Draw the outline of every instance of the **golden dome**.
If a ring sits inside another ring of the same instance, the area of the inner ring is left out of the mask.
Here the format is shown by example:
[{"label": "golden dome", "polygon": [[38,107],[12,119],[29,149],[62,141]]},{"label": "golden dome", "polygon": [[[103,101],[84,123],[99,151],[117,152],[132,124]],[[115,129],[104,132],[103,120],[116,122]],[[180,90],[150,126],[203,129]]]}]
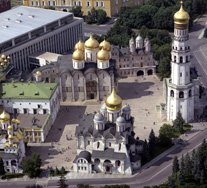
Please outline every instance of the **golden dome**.
[{"label": "golden dome", "polygon": [[11,139],[15,138],[12,136],[14,135],[9,134],[8,138]]},{"label": "golden dome", "polygon": [[42,72],[40,71],[36,71],[35,75],[38,76],[42,76]]},{"label": "golden dome", "polygon": [[16,119],[16,124],[20,124],[20,120]]},{"label": "golden dome", "polygon": [[94,36],[90,35],[89,39],[85,41],[85,44],[84,44],[86,48],[93,49],[99,48],[99,44],[97,40],[92,37]]},{"label": "golden dome", "polygon": [[111,51],[111,46],[109,42],[104,39],[105,40],[101,42],[99,46],[100,49],[103,49],[107,51]]},{"label": "golden dome", "polygon": [[4,55],[3,53],[1,56],[2,59],[5,59],[6,57],[5,53]]},{"label": "golden dome", "polygon": [[9,125],[8,128],[8,130],[13,130],[13,126]]},{"label": "golden dome", "polygon": [[189,19],[190,19],[189,15],[183,8],[183,1],[181,1],[181,5],[180,10],[175,13],[174,16],[174,23],[177,24],[188,24],[189,23]]},{"label": "golden dome", "polygon": [[84,55],[83,51],[82,51],[78,49],[74,51],[72,55],[72,59],[75,60],[80,61],[84,60]]},{"label": "golden dome", "polygon": [[77,49],[83,51],[84,51],[84,44],[80,39],[78,43],[76,43],[75,48],[76,51]]},{"label": "golden dome", "polygon": [[109,110],[113,110],[111,111],[116,110],[120,110],[122,106],[122,100],[120,96],[118,96],[114,88],[113,88],[112,92],[107,98],[105,102],[106,106],[106,108]]},{"label": "golden dome", "polygon": [[12,123],[20,124],[20,121],[17,119],[13,118],[12,121]]},{"label": "golden dome", "polygon": [[102,48],[97,54],[97,59],[100,60],[105,61],[110,59],[110,55],[108,51],[107,51]]},{"label": "golden dome", "polygon": [[10,115],[4,111],[3,111],[1,115],[0,114],[0,119],[3,120],[9,120],[10,119]]}]

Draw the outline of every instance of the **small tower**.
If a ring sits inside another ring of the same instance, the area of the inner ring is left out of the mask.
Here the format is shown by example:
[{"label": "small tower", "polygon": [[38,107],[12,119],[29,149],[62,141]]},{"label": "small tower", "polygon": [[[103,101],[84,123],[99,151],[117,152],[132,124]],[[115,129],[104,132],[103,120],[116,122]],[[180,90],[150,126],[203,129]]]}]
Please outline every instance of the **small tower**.
[{"label": "small tower", "polygon": [[144,41],[145,51],[145,53],[147,53],[151,52],[151,44],[147,36]]},{"label": "small tower", "polygon": [[122,115],[126,120],[130,120],[131,116],[131,109],[129,105],[127,104],[123,106],[122,109]]},{"label": "small tower", "polygon": [[109,52],[105,50],[102,48],[97,54],[97,67],[100,69],[105,69],[109,68],[109,62],[110,56]]},{"label": "small tower", "polygon": [[37,82],[41,82],[42,80],[42,72],[40,71],[36,71],[34,74],[35,81]]},{"label": "small tower", "polygon": [[73,67],[74,69],[79,70],[83,69],[85,66],[84,56],[84,52],[78,49],[74,51],[72,55],[72,59]]},{"label": "small tower", "polygon": [[122,104],[122,100],[120,96],[118,96],[115,90],[115,87],[114,89],[113,87],[112,92],[107,98],[105,102],[107,110],[107,121],[116,123],[115,122],[118,116],[119,117],[121,113]]},{"label": "small tower", "polygon": [[138,50],[143,49],[144,45],[143,47],[143,39],[140,35],[140,33],[136,38],[136,49],[140,49]]},{"label": "small tower", "polygon": [[97,113],[96,113],[93,120],[94,122],[94,128],[97,130],[104,130],[105,128],[104,116],[99,112]]},{"label": "small tower", "polygon": [[86,39],[84,46],[85,48],[85,61],[89,62],[93,62],[96,63],[97,60],[96,57],[99,50],[99,44],[97,40],[93,38],[92,33],[87,41]]},{"label": "small tower", "polygon": [[13,118],[11,122],[12,122],[13,127],[15,131],[18,129],[18,124],[19,126],[20,122],[18,119]]},{"label": "small tower", "polygon": [[3,111],[1,115],[0,114],[0,119],[1,127],[3,130],[7,130],[8,125],[9,127],[10,119],[10,115],[4,111]]},{"label": "small tower", "polygon": [[13,139],[14,139],[13,135],[9,134],[8,137],[9,144],[12,145],[13,143]]},{"label": "small tower", "polygon": [[135,42],[133,36],[129,41],[129,49],[131,53],[134,53],[135,51]]},{"label": "small tower", "polygon": [[124,132],[125,130],[125,126],[126,122],[124,118],[125,117],[119,116],[116,120],[116,132]]}]

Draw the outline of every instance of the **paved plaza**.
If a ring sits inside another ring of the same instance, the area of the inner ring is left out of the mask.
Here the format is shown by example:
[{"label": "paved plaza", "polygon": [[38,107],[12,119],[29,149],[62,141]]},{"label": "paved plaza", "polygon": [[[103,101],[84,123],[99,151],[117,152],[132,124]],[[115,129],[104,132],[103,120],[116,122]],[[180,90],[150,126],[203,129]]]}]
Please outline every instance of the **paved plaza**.
[{"label": "paved plaza", "polygon": [[[32,152],[40,153],[43,163],[43,168],[52,167],[59,167],[64,166],[67,170],[71,169],[73,160],[74,160],[76,153],[75,126],[77,126],[81,117],[86,113],[92,113],[97,112],[100,108],[101,104],[86,105],[78,103],[63,103],[61,107],[60,111],[56,120],[50,131],[45,143],[37,144],[31,148]],[[141,139],[148,139],[149,132],[153,129],[158,136],[159,128],[162,124],[159,114],[156,110],[156,106],[163,102],[163,90],[162,83],[157,77],[153,76],[147,77],[129,78],[120,80],[118,88],[118,94],[122,97],[123,101],[123,106],[125,103],[131,105],[132,114],[135,118],[134,128],[136,135]]]}]

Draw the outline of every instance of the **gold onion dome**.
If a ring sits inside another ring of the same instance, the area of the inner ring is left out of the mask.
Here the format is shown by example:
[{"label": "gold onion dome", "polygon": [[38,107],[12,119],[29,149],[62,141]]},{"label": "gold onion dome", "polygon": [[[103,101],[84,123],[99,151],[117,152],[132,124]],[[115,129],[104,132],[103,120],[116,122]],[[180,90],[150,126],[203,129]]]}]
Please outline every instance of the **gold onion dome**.
[{"label": "gold onion dome", "polygon": [[94,36],[90,35],[89,39],[85,41],[85,44],[84,44],[86,48],[93,49],[99,48],[99,44],[97,40],[92,37]]},{"label": "gold onion dome", "polygon": [[8,128],[8,130],[13,130],[13,126],[9,125]]},{"label": "gold onion dome", "polygon": [[82,51],[78,49],[74,51],[72,55],[72,59],[75,60],[80,61],[84,60],[84,55],[83,51]]},{"label": "gold onion dome", "polygon": [[112,92],[107,98],[105,102],[106,106],[106,108],[109,110],[113,110],[111,111],[116,110],[120,110],[122,106],[122,100],[120,96],[118,96],[114,88],[113,87]]},{"label": "gold onion dome", "polygon": [[75,48],[76,51],[77,49],[83,51],[84,51],[84,44],[80,39],[78,43],[76,43]]},{"label": "gold onion dome", "polygon": [[9,134],[8,138],[11,139],[15,138],[12,136],[14,135]]},{"label": "gold onion dome", "polygon": [[111,51],[111,46],[109,42],[104,39],[105,40],[101,42],[99,46],[100,49],[103,49],[107,51]]},{"label": "gold onion dome", "polygon": [[42,76],[42,72],[40,71],[36,71],[35,75],[38,76]]},{"label": "gold onion dome", "polygon": [[0,114],[0,119],[3,120],[9,120],[10,119],[10,115],[4,111],[3,111],[1,115]]},{"label": "gold onion dome", "polygon": [[99,60],[106,61],[110,59],[110,55],[108,51],[107,51],[102,48],[97,54],[97,59]]},{"label": "gold onion dome", "polygon": [[174,23],[177,24],[188,24],[189,23],[189,19],[190,19],[189,15],[183,8],[183,1],[181,1],[181,5],[180,10],[175,13],[174,16]]},{"label": "gold onion dome", "polygon": [[6,57],[5,53],[4,55],[3,53],[1,56],[2,59],[5,59]]}]

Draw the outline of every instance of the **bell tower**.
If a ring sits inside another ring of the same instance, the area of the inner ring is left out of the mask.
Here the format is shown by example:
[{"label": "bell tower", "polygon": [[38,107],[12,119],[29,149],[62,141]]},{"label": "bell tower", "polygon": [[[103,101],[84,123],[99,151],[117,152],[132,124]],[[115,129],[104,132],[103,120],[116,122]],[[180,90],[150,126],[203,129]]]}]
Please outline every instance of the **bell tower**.
[{"label": "bell tower", "polygon": [[189,38],[188,30],[189,20],[189,15],[183,8],[183,3],[181,0],[181,6],[179,11],[174,14],[174,37],[172,45],[171,58],[171,79],[169,80],[167,96],[167,117],[168,121],[173,121],[176,117],[178,112],[180,111],[184,120],[187,122],[194,120],[194,86],[190,77],[190,68],[191,64],[190,59],[190,47],[188,42]]}]

